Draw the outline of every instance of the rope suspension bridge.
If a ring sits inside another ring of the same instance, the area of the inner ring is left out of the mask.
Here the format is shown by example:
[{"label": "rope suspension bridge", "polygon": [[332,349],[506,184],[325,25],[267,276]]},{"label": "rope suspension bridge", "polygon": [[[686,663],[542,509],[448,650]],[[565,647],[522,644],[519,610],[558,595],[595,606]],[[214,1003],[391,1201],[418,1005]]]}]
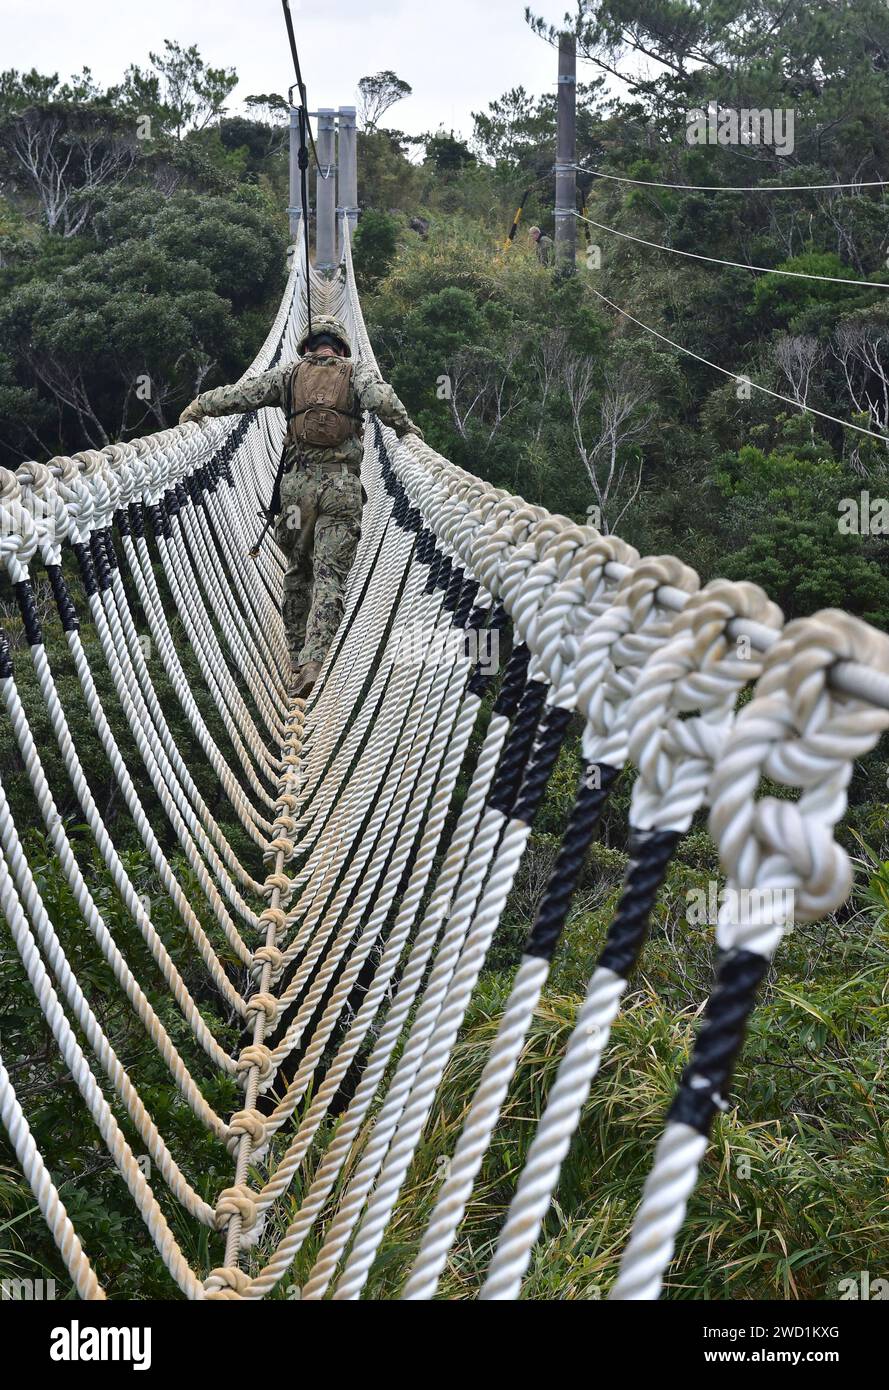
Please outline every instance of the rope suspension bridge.
[{"label": "rope suspension bridge", "polygon": [[[599,1071],[673,849],[704,809],[728,885],[755,905],[739,915],[728,893],[717,926],[713,986],[630,1228],[612,1299],[658,1297],[757,993],[786,930],[838,908],[851,890],[850,860],[835,838],[853,766],[889,725],[889,638],[839,610],[790,623],[755,584],[701,580],[680,558],[640,556],[630,545],[488,486],[425,445],[368,420],[362,478],[368,499],[341,625],[310,698],[292,699],[280,612],[284,557],[271,539],[250,558],[255,499],[269,495],[284,433],[282,413],[272,409],[206,421],[0,474],[0,562],[18,597],[29,653],[0,636],[4,739],[14,740],[29,778],[35,816],[88,932],[176,1090],[228,1167],[231,1180],[208,1202],[114,1049],[53,921],[23,837],[0,785],[0,907],[48,1033],[176,1288],[188,1299],[263,1299],[283,1284],[302,1249],[316,1251],[301,1298],[359,1299],[393,1222],[569,725],[581,721],[584,766],[558,854],[402,1296],[418,1301],[434,1297],[497,1129],[602,810],[623,767],[635,768],[625,885],[475,1294],[486,1301],[518,1298],[570,1144]],[[135,884],[91,792],[39,620],[34,581],[46,574],[97,744],[179,929],[174,947]],[[343,218],[343,265],[332,279],[312,270],[299,234],[286,293],[250,376],[295,357],[308,305],[345,320],[360,360],[375,366],[352,271],[348,218]],[[39,1153],[7,1069],[0,1061],[0,1113],[21,1168],[81,1299],[107,1297],[53,1178],[53,1152]],[[101,875],[81,868],[15,681],[29,660],[68,779],[103,866]],[[102,875],[126,910],[190,1039],[180,1051],[103,911]],[[143,649],[146,628],[190,732],[176,738]],[[216,734],[201,715],[183,664],[179,633],[220,716]],[[189,769],[205,759],[239,837],[220,824]],[[207,1098],[217,1078],[235,1078],[243,1093],[235,1113],[219,1114]],[[207,1232],[211,1261],[196,1268],[181,1248],[182,1223]],[[229,1049],[203,999],[209,990],[242,1031],[242,1046]],[[178,851],[167,854],[145,806],[156,796]],[[112,729],[122,715],[139,756],[128,763]],[[79,627],[89,621],[99,642],[90,658]],[[151,1158],[148,1177],[123,1126]],[[763,778],[789,790],[782,799],[763,793]]]}]

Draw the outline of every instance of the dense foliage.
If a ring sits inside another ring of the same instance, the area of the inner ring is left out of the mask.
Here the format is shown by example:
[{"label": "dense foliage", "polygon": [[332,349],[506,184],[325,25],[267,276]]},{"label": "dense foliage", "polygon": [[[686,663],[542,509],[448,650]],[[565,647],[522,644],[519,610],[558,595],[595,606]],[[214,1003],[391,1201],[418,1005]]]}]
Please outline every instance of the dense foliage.
[{"label": "dense foliage", "polygon": [[169,425],[197,391],[237,376],[263,340],[285,281],[286,168],[277,98],[252,98],[251,119],[222,116],[235,74],[206,68],[196,50],[169,44],[147,74],[131,67],[120,86],[101,92],[88,73],[61,86],[55,77],[5,72],[0,81],[0,462],[13,466],[23,458],[68,453]]}]

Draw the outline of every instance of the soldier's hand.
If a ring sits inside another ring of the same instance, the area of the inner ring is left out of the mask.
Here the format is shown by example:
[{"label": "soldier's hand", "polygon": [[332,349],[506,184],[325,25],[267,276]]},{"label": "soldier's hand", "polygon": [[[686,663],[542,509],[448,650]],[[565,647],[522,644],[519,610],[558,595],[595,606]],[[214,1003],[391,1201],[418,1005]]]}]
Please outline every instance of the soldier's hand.
[{"label": "soldier's hand", "polygon": [[179,424],[182,425],[192,422],[199,422],[205,418],[205,411],[196,398],[182,412],[179,419]]}]

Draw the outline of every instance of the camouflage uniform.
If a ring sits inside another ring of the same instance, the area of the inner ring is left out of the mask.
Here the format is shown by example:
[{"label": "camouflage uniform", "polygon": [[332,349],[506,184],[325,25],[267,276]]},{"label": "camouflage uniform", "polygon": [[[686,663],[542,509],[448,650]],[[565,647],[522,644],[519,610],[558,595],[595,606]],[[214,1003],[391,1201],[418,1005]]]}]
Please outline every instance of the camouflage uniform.
[{"label": "camouflage uniform", "polygon": [[547,235],[543,234],[536,240],[536,251],[538,260],[540,264],[548,267],[553,263],[554,245],[553,239]]},{"label": "camouflage uniform", "polygon": [[[363,497],[359,474],[363,457],[363,422],[359,417],[354,434],[338,447],[324,449],[292,444],[287,446],[281,490],[281,510],[275,526],[275,538],[290,561],[284,579],[282,613],[292,666],[323,660],[342,617],[344,588],[360,536]],[[239,383],[204,392],[194,403],[205,415],[240,413],[270,406],[289,409],[289,382],[296,363],[290,363]],[[373,412],[400,437],[408,433],[420,433],[390,385],[365,364],[354,363],[347,409],[359,416],[361,410]],[[313,333],[331,332],[352,352],[346,330],[337,320],[325,317],[313,320]],[[334,365],[339,359],[308,352],[299,360]],[[298,345],[302,354],[306,340]]]}]

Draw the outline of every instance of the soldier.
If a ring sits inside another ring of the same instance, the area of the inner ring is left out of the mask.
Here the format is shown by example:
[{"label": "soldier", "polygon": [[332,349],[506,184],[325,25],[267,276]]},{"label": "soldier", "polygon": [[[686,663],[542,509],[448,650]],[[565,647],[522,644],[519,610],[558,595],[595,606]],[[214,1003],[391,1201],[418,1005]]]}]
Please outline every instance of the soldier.
[{"label": "soldier", "polygon": [[536,252],[539,263],[547,267],[552,264],[554,249],[554,242],[549,236],[542,233],[540,227],[532,226],[529,230],[529,234],[536,247]]},{"label": "soldier", "polygon": [[298,345],[299,360],[249,379],[202,393],[181,413],[180,424],[211,416],[246,412],[269,406],[280,406],[287,418],[280,497],[281,509],[275,523],[275,537],[289,561],[284,580],[282,611],[296,695],[307,696],[318,677],[323,660],[342,616],[344,587],[360,537],[363,492],[360,481],[365,410],[374,412],[401,437],[409,433],[422,436],[393,390],[369,366],[351,361],[351,346],[345,326],[334,317],[316,317],[310,331]]}]

